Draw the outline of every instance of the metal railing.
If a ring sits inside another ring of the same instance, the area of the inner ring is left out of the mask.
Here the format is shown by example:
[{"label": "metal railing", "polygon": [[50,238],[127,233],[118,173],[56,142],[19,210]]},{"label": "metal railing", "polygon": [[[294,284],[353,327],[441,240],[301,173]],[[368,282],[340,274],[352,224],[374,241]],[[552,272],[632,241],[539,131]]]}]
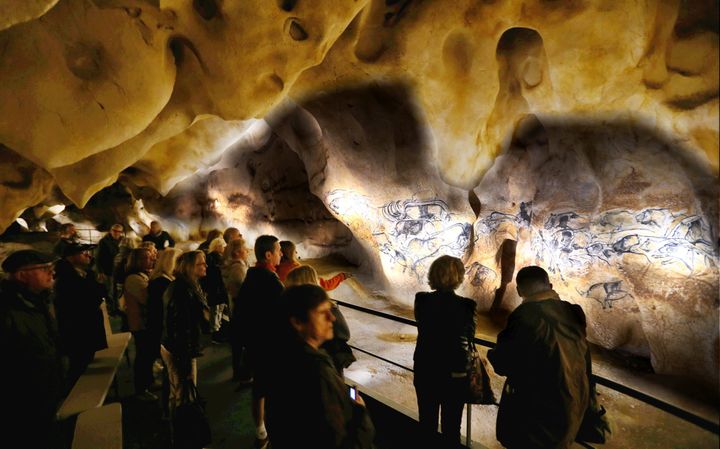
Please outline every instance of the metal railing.
[{"label": "metal railing", "polygon": [[[720,436],[720,425],[694,413],[680,408],[661,399],[654,397],[628,386],[593,373],[592,378],[598,384],[622,394],[640,401],[715,434]],[[397,316],[343,301],[335,300],[338,305],[402,324],[417,327],[415,320]],[[350,344],[353,349],[413,373],[412,368],[400,364]],[[474,342],[485,347],[492,348],[496,346],[495,342],[475,337]],[[466,425],[468,446],[470,441],[470,417],[469,406]],[[587,445],[583,446],[592,447]]]}]

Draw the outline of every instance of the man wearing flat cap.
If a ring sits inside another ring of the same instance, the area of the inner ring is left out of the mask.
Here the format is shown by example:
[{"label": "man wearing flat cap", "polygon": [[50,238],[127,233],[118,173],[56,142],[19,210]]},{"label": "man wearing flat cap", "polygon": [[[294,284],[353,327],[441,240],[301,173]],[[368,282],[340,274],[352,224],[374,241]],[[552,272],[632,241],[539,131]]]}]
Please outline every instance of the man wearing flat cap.
[{"label": "man wearing flat cap", "polygon": [[90,269],[92,260],[91,251],[96,245],[72,243],[64,247],[63,257],[55,266],[57,280],[55,286],[55,306],[60,334],[61,351],[68,356],[69,364],[67,383],[68,392],[93,359],[96,351],[107,348],[107,343],[103,317],[100,307],[106,295],[105,288],[97,279],[95,272]]},{"label": "man wearing flat cap", "polygon": [[0,412],[3,416],[2,429],[2,447],[51,448],[54,430],[54,418],[61,398],[63,385],[63,366],[57,346],[57,326],[49,306],[49,297],[53,282],[53,268],[54,256],[31,250],[20,250],[9,255],[2,263],[2,269],[9,278],[0,282],[0,352],[3,358],[3,366],[0,370],[0,384],[3,388],[3,397],[0,401]]},{"label": "man wearing flat cap", "polygon": [[114,313],[117,309],[117,303],[114,294],[114,284],[113,275],[115,268],[115,259],[120,249],[120,243],[122,239],[124,228],[122,224],[113,224],[109,231],[98,243],[96,263],[95,264],[97,269],[98,279],[105,287],[107,292],[106,301],[107,299],[109,309]]}]

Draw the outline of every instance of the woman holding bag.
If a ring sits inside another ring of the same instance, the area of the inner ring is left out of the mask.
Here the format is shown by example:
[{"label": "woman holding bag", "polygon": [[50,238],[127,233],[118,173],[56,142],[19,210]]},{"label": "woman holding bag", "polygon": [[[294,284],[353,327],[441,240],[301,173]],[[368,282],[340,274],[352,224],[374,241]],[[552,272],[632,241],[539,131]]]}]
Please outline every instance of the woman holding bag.
[{"label": "woman holding bag", "polygon": [[160,350],[162,358],[167,368],[170,385],[170,408],[171,413],[181,402],[185,380],[192,380],[193,384],[197,385],[197,357],[201,355],[200,348],[200,337],[203,327],[208,325],[209,311],[205,297],[199,284],[199,280],[206,275],[206,265],[204,253],[196,250],[184,253],[178,258],[175,274],[175,280],[168,286],[163,298],[164,308],[163,336]]},{"label": "woman holding bag", "polygon": [[441,418],[442,443],[443,447],[460,447],[460,426],[467,390],[467,368],[469,344],[468,337],[475,334],[475,312],[476,304],[474,300],[456,295],[454,290],[462,284],[464,277],[464,265],[460,259],[446,255],[438,258],[431,264],[428,275],[428,279],[432,292],[418,292],[415,298],[414,311],[418,329],[418,336],[414,357],[414,382],[418,403],[420,426],[429,442],[435,439],[439,414]]}]

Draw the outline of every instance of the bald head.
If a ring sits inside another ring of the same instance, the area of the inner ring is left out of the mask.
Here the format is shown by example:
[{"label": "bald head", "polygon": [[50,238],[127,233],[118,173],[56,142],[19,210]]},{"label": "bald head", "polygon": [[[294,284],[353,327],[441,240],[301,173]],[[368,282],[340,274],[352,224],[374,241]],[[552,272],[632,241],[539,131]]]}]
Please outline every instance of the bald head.
[{"label": "bald head", "polygon": [[552,289],[552,284],[550,283],[548,273],[543,268],[536,266],[523,267],[517,274],[516,279],[517,290],[519,295],[524,298],[544,292]]}]

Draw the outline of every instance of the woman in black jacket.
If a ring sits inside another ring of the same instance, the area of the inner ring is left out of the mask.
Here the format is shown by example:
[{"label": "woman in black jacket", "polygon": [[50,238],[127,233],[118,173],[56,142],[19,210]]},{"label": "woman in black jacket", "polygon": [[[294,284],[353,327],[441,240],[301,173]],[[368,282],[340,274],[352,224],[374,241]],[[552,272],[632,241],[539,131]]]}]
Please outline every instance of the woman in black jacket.
[{"label": "woman in black jacket", "polygon": [[[350,337],[350,329],[344,316],[339,309],[338,304],[331,300],[332,304],[331,310],[335,319],[333,322],[333,338],[328,340],[322,344],[321,348],[325,350],[330,356],[339,375],[343,378],[344,370],[357,360],[354,355],[351,348],[348,344]],[[320,285],[319,278],[315,269],[308,265],[300,265],[289,272],[284,283],[286,287],[301,285]]]},{"label": "woman in black jacket", "polygon": [[222,343],[228,341],[220,332],[224,315],[228,304],[228,294],[224,282],[221,269],[224,263],[223,257],[223,253],[227,245],[222,237],[218,237],[211,242],[206,257],[207,269],[206,276],[200,280],[200,284],[206,296],[208,305],[210,306],[210,326],[212,333],[212,341],[215,343]]},{"label": "woman in black jacket", "polygon": [[444,442],[447,447],[460,447],[460,426],[464,401],[464,393],[467,386],[466,367],[468,359],[468,339],[475,334],[475,312],[476,304],[474,300],[456,295],[454,291],[464,280],[464,265],[460,259],[446,255],[440,257],[433,262],[428,273],[429,286],[435,291],[416,293],[414,310],[418,328],[418,337],[414,357],[414,382],[418,402],[420,425],[430,440],[435,438],[439,413],[441,417],[441,426]]},{"label": "woman in black jacket", "polygon": [[[336,372],[333,361],[320,346],[333,337],[333,322],[332,303],[326,293],[320,286],[307,284],[287,288],[279,301],[284,306],[285,326],[290,334],[282,349],[282,365],[288,369],[273,370],[268,377],[266,402],[267,424],[271,444],[274,449],[312,448],[317,449],[371,449],[375,430],[359,393],[353,398],[343,380]],[[288,380],[288,373],[292,374],[292,379]]]},{"label": "woman in black jacket", "polygon": [[[161,358],[160,348],[162,340],[164,316],[163,296],[168,287],[175,279],[174,274],[178,257],[182,254],[182,251],[173,247],[160,251],[148,284],[147,315],[147,329],[151,338],[153,349],[153,355],[154,359]],[[169,382],[166,369],[163,376],[162,400],[164,416],[169,416]]]},{"label": "woman in black jacket", "polygon": [[168,286],[163,298],[165,317],[163,324],[163,332],[162,345],[160,349],[163,360],[167,368],[170,385],[170,411],[180,404],[184,380],[189,379],[197,385],[197,357],[201,355],[200,348],[200,336],[207,320],[208,308],[204,294],[199,284],[199,279],[205,276],[207,267],[203,251],[192,251],[183,254],[178,258],[174,281]]}]

